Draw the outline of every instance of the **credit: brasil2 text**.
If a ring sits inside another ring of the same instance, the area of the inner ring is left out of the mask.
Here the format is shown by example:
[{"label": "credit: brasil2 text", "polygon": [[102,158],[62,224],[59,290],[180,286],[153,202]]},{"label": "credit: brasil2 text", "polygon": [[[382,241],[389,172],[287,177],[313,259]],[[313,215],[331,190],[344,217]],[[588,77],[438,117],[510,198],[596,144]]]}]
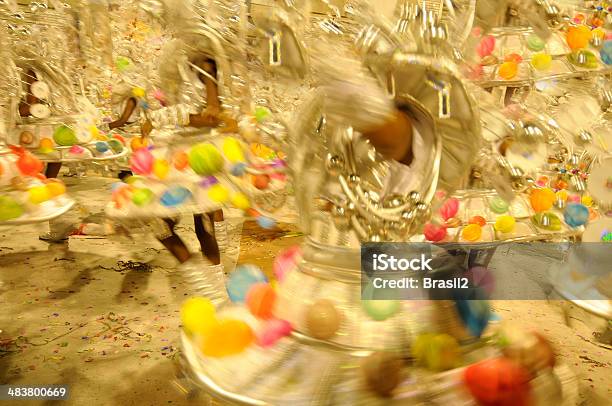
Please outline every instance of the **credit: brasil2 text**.
[{"label": "credit: brasil2 text", "polygon": [[421,280],[418,278],[409,277],[397,279],[388,279],[377,277],[372,280],[372,284],[375,289],[417,289],[421,288],[426,289],[469,289],[469,282],[468,278],[452,278],[443,280],[439,280],[430,278],[424,278]]}]

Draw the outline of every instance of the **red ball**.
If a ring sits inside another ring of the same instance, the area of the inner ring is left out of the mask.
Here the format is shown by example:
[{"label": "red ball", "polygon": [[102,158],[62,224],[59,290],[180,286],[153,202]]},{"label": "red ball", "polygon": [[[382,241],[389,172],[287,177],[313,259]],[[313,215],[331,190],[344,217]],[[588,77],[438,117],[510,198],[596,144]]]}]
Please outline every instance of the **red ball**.
[{"label": "red ball", "polygon": [[531,404],[530,379],[528,371],[516,363],[506,358],[495,358],[482,361],[467,367],[464,373],[464,380],[466,385],[471,393],[480,405],[489,406],[527,406]]},{"label": "red ball", "polygon": [[258,189],[262,190],[267,188],[269,184],[270,180],[269,176],[265,174],[261,174],[259,175],[255,175],[253,181],[253,185]]},{"label": "red ball", "polygon": [[257,283],[250,288],[247,294],[246,301],[247,306],[252,314],[257,317],[263,319],[270,319],[273,315],[274,306],[276,302],[276,293],[270,284],[266,283]]}]

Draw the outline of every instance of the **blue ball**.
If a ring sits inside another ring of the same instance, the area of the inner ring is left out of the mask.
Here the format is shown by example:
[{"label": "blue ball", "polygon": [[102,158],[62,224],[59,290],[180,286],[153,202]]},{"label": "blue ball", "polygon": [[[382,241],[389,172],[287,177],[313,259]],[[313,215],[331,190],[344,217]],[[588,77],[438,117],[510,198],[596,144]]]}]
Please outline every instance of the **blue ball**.
[{"label": "blue ball", "polygon": [[612,65],[612,41],[606,41],[600,50],[600,56],[603,62],[607,65]]},{"label": "blue ball", "polygon": [[480,337],[491,319],[491,313],[488,301],[484,300],[456,300],[455,305],[462,321],[472,335],[476,337]]},{"label": "blue ball", "polygon": [[241,176],[245,173],[247,166],[245,163],[241,162],[240,162],[236,164],[231,168],[231,174],[235,176]]},{"label": "blue ball", "polygon": [[187,188],[180,186],[174,186],[166,191],[161,197],[160,201],[163,206],[170,207],[177,206],[181,204],[191,196],[191,192]]},{"label": "blue ball", "polygon": [[227,290],[229,297],[232,302],[244,302],[248,291],[250,287],[257,283],[267,283],[268,281],[266,277],[260,268],[254,265],[246,264],[240,265],[230,275],[227,285]]},{"label": "blue ball", "polygon": [[263,216],[259,216],[256,220],[260,227],[261,227],[265,229],[270,229],[275,227],[276,223],[274,219],[267,217]]},{"label": "blue ball", "polygon": [[96,141],[95,147],[98,152],[103,153],[109,150],[109,146],[107,142],[103,141],[98,141],[97,143]]},{"label": "blue ball", "polygon": [[564,219],[567,224],[571,227],[578,227],[583,225],[588,222],[590,213],[588,208],[582,204],[578,204],[574,203],[567,206],[564,212]]}]

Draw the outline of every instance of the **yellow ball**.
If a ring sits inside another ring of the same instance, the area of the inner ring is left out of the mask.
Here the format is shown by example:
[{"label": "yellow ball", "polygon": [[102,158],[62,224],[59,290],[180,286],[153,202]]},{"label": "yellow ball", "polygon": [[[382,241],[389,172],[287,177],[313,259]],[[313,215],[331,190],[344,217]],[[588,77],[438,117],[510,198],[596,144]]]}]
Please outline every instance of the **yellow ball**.
[{"label": "yellow ball", "polygon": [[40,204],[52,198],[51,194],[49,190],[46,186],[34,186],[28,190],[29,201],[34,204]]},{"label": "yellow ball", "polygon": [[506,215],[504,215],[497,218],[495,223],[494,226],[495,230],[496,230],[502,233],[509,233],[513,231],[515,227],[516,221],[513,216]]},{"label": "yellow ball", "polygon": [[244,162],[245,159],[242,147],[239,141],[235,139],[230,137],[226,137],[223,142],[222,148],[223,152],[228,160],[233,163],[240,162]]},{"label": "yellow ball", "polygon": [[98,140],[104,141],[108,139],[108,137],[101,135],[97,127],[93,125],[89,127],[89,130],[92,138]]},{"label": "yellow ball", "polygon": [[214,184],[216,185],[211,186],[208,191],[208,196],[212,201],[220,203],[224,203],[228,201],[229,197],[229,193],[227,189],[223,186],[218,184]]},{"label": "yellow ball", "polygon": [[184,330],[191,334],[199,334],[206,335],[218,322],[216,318],[216,312],[214,306],[209,299],[198,297],[187,299],[181,309],[181,320]]},{"label": "yellow ball", "polygon": [[438,334],[426,333],[417,337],[412,347],[412,353],[418,364],[435,371],[441,371],[453,368],[459,365],[461,358],[460,348],[456,340],[452,336],[445,334]]},{"label": "yellow ball", "polygon": [[139,87],[135,87],[132,89],[132,93],[134,97],[140,98],[144,98],[146,93],[145,90],[145,89]]},{"label": "yellow ball", "polygon": [[241,193],[234,193],[231,197],[231,202],[233,206],[237,208],[242,210],[246,210],[250,207],[250,203],[248,198],[245,194]]},{"label": "yellow ball", "polygon": [[152,171],[155,176],[162,180],[164,180],[167,176],[169,172],[170,168],[169,164],[166,160],[162,159],[156,159],[153,164],[153,168]]},{"label": "yellow ball", "polygon": [[56,197],[61,195],[65,193],[66,191],[66,187],[61,181],[57,180],[55,181],[49,181],[46,185],[46,187],[51,197]]},{"label": "yellow ball", "polygon": [[591,196],[585,195],[581,197],[581,202],[584,206],[591,207],[593,204],[593,200]]}]

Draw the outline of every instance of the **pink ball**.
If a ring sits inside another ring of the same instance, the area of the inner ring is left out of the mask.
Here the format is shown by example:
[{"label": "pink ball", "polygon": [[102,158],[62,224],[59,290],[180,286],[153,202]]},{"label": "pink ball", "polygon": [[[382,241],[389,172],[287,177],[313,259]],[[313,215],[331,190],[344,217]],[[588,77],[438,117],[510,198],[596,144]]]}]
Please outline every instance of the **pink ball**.
[{"label": "pink ball", "polygon": [[300,259],[302,255],[302,251],[300,245],[295,245],[279,253],[274,261],[273,267],[273,271],[278,281],[281,282],[285,279],[286,274],[295,267],[297,263]]},{"label": "pink ball", "polygon": [[456,216],[459,208],[459,200],[455,198],[451,198],[446,200],[439,210],[440,215],[445,221],[451,218]]},{"label": "pink ball", "polygon": [[134,150],[130,159],[130,164],[132,171],[136,174],[143,175],[147,175],[151,173],[153,165],[154,158],[150,151],[146,148],[142,148],[135,151]]},{"label": "pink ball", "polygon": [[581,203],[581,197],[578,195],[570,195],[567,200],[568,202],[575,203]]},{"label": "pink ball", "polygon": [[447,233],[446,227],[438,225],[432,223],[428,223],[424,225],[424,230],[423,232],[425,237],[428,241],[437,242],[442,241],[446,237]]},{"label": "pink ball", "polygon": [[478,54],[481,58],[483,58],[491,54],[494,50],[496,41],[494,37],[490,35],[483,36],[479,44],[477,45],[476,50]]},{"label": "pink ball", "polygon": [[495,288],[495,281],[493,276],[491,272],[489,272],[487,268],[482,266],[475,266],[470,268],[468,272],[471,277],[472,282],[477,286],[482,288],[488,295],[492,294]]},{"label": "pink ball", "polygon": [[265,347],[269,347],[273,345],[282,338],[290,335],[292,331],[292,326],[288,321],[279,319],[271,319],[266,322],[257,338],[257,342],[259,346]]}]

